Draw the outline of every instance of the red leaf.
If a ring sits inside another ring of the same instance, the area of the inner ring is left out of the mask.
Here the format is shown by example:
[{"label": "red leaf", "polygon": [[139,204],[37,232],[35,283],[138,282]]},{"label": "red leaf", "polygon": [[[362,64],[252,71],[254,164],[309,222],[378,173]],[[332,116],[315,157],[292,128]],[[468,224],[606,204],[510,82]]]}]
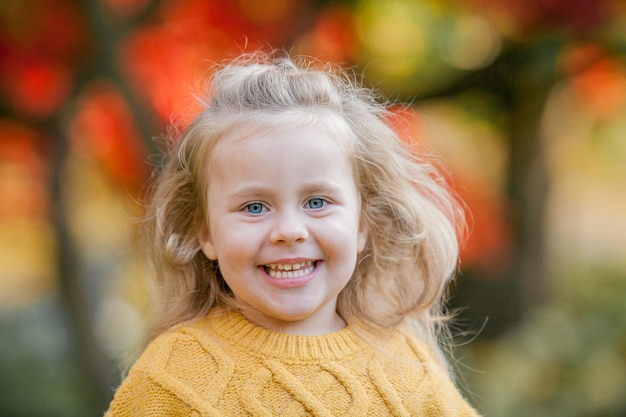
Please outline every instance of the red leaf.
[{"label": "red leaf", "polygon": [[24,67],[15,69],[13,74],[8,77],[12,82],[9,89],[9,94],[12,104],[19,110],[32,115],[42,117],[50,116],[56,111],[66,98],[71,86],[71,74],[61,63],[49,61],[41,61],[29,64]]},{"label": "red leaf", "polygon": [[69,133],[72,150],[82,157],[97,163],[112,180],[120,185],[132,188],[138,187],[147,177],[148,168],[145,162],[145,149],[136,128],[128,107],[122,96],[118,92],[106,85],[97,85],[86,92],[78,104],[78,110],[70,126]]}]

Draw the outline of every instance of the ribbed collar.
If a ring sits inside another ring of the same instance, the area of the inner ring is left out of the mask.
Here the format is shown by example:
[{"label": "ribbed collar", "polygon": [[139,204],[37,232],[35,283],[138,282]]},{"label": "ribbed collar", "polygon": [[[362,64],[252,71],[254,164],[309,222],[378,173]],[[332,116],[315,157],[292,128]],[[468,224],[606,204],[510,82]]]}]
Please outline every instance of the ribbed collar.
[{"label": "ribbed collar", "polygon": [[189,327],[196,329],[193,333],[201,339],[213,335],[230,345],[232,349],[245,351],[249,354],[282,360],[303,361],[320,361],[335,360],[356,354],[368,348],[365,343],[349,326],[336,332],[318,336],[308,336],[287,334],[273,331],[253,324],[237,311],[220,311],[212,313]]}]

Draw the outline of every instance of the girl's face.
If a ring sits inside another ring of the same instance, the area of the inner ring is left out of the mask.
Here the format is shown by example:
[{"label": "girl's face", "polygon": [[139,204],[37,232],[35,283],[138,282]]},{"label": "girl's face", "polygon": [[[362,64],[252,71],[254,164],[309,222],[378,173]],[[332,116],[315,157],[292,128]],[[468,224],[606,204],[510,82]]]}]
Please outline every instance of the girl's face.
[{"label": "girl's face", "polygon": [[259,325],[288,333],[311,335],[328,333],[346,326],[336,312],[337,296],[349,281],[355,268],[357,256],[364,248],[367,237],[366,225],[360,218],[359,195],[347,155],[334,138],[314,127],[305,126],[300,128],[266,129],[244,137],[226,137],[214,150],[208,188],[208,226],[199,235],[201,249],[208,258],[217,260],[222,274],[247,318]]}]

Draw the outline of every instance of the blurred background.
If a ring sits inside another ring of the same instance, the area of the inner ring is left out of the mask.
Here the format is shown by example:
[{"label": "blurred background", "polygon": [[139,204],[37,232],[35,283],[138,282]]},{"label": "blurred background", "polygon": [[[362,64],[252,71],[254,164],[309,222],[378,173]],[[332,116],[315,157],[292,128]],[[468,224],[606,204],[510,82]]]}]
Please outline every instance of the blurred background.
[{"label": "blurred background", "polygon": [[142,269],[133,251],[134,223],[153,168],[162,158],[162,135],[171,121],[183,125],[199,110],[194,101],[212,64],[246,51],[273,46],[346,65],[395,102],[411,104],[408,108],[398,107],[393,123],[403,137],[418,141],[424,151],[437,154],[452,184],[467,204],[471,232],[463,250],[461,271],[451,290],[451,308],[460,308],[455,326],[458,380],[470,401],[486,416],[626,416],[626,2],[618,0],[232,0],[1,0],[0,17],[0,416],[99,416],[105,410],[120,379],[120,368],[140,340],[147,300]]}]

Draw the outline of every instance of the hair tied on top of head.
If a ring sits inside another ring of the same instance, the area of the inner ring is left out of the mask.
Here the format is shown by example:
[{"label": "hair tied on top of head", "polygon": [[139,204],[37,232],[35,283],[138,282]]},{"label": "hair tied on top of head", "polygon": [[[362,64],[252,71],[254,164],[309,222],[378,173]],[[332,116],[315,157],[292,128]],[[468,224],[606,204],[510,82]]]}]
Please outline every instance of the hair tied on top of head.
[{"label": "hair tied on top of head", "polygon": [[298,69],[294,62],[290,59],[288,57],[282,56],[281,57],[277,57],[274,61],[277,68],[285,69],[287,70],[294,71]]}]

